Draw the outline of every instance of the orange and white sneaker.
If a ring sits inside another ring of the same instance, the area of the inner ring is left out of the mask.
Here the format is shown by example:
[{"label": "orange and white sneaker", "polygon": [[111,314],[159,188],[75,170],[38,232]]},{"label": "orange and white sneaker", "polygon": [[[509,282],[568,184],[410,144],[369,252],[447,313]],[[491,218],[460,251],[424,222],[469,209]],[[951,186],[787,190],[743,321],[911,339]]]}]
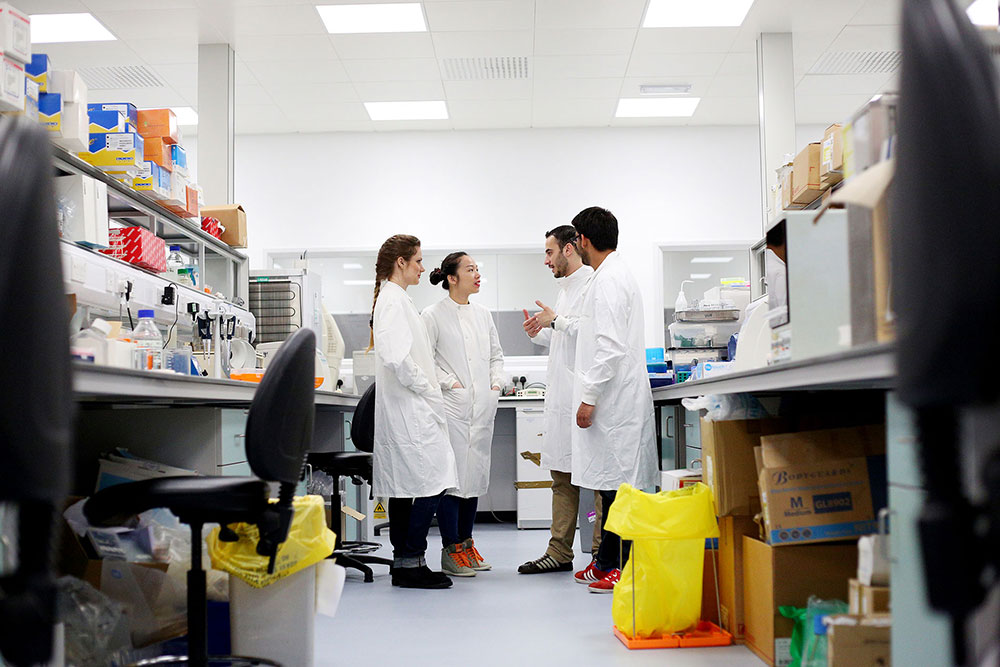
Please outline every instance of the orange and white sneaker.
[{"label": "orange and white sneaker", "polygon": [[596,558],[583,570],[574,573],[574,579],[577,583],[589,585],[601,580],[610,573],[596,568]]},{"label": "orange and white sneaker", "polygon": [[470,565],[469,559],[463,546],[461,543],[442,548],[441,563],[442,572],[448,576],[461,577],[474,577],[477,573]]},{"label": "orange and white sneaker", "polygon": [[607,575],[601,580],[591,583],[588,587],[589,592],[594,593],[612,593],[621,576],[621,570],[616,568],[607,573]]},{"label": "orange and white sneaker", "polygon": [[475,546],[473,538],[469,538],[460,544],[464,550],[469,567],[476,571],[486,571],[491,570],[492,566],[482,556]]}]

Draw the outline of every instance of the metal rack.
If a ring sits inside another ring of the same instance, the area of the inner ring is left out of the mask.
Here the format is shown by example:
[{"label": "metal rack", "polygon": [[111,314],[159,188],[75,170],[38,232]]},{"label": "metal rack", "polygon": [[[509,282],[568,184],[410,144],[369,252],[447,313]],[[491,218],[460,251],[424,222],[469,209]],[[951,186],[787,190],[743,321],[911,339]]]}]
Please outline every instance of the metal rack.
[{"label": "metal rack", "polygon": [[153,199],[128,187],[70,153],[58,147],[53,147],[54,166],[58,175],[85,175],[107,184],[109,216],[115,220],[144,227],[163,239],[169,245],[178,245],[187,253],[197,258],[203,281],[232,300],[242,299],[245,304],[249,297],[249,263],[246,255],[202,230],[199,225],[165,210]]}]

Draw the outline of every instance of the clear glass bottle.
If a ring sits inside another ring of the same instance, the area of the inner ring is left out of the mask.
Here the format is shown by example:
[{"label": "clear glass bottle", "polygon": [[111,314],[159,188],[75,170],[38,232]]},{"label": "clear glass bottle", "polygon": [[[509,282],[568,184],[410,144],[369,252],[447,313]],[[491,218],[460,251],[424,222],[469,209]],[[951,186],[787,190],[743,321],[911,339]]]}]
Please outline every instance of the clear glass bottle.
[{"label": "clear glass bottle", "polygon": [[174,245],[169,246],[169,252],[166,261],[167,272],[171,274],[176,275],[179,269],[184,268],[186,264],[183,257],[180,253],[180,246]]},{"label": "clear glass bottle", "polygon": [[154,321],[155,312],[151,309],[138,311],[139,322],[130,336],[136,345],[136,368],[143,370],[158,370],[162,368],[162,352],[164,341],[161,333]]}]

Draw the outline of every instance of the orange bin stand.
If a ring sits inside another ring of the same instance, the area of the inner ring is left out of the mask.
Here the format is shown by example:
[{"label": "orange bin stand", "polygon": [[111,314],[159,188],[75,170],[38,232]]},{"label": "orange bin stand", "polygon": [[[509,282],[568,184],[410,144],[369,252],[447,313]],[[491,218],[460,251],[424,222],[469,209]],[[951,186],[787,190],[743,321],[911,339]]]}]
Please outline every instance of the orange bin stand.
[{"label": "orange bin stand", "polygon": [[629,649],[684,648],[729,646],[732,642],[732,635],[711,622],[705,621],[699,621],[693,630],[679,633],[650,638],[631,638],[616,627],[613,630],[616,637]]}]

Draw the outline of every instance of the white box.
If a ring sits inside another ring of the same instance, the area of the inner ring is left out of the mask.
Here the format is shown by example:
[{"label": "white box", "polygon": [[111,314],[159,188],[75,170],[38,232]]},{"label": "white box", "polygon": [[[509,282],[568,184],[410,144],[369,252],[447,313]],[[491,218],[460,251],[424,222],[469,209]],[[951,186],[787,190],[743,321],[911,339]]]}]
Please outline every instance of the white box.
[{"label": "white box", "polygon": [[76,70],[55,70],[49,73],[47,92],[61,94],[64,105],[68,102],[81,103],[84,107],[85,112],[88,99],[88,87]]},{"label": "white box", "polygon": [[71,152],[87,151],[89,144],[89,122],[85,101],[77,103],[64,103],[62,118],[62,128],[61,133],[54,133],[52,139],[55,144]]},{"label": "white box", "polygon": [[4,52],[7,56],[23,64],[30,63],[32,56],[30,30],[30,15],[13,7],[8,3],[0,3],[0,52]]},{"label": "white box", "polygon": [[186,188],[188,184],[187,178],[175,171],[171,173],[171,185],[170,194],[164,203],[175,206],[185,206],[187,202]]},{"label": "white box", "polygon": [[62,238],[90,247],[108,248],[108,209],[106,184],[84,175],[70,175],[55,178],[55,191],[58,211],[60,215]]},{"label": "white box", "polygon": [[0,57],[0,111],[23,112],[25,108],[25,84],[24,65],[11,58],[4,52]]},{"label": "white box", "polygon": [[688,469],[681,469],[661,471],[661,491],[674,491],[703,481],[703,473],[701,468]]}]

